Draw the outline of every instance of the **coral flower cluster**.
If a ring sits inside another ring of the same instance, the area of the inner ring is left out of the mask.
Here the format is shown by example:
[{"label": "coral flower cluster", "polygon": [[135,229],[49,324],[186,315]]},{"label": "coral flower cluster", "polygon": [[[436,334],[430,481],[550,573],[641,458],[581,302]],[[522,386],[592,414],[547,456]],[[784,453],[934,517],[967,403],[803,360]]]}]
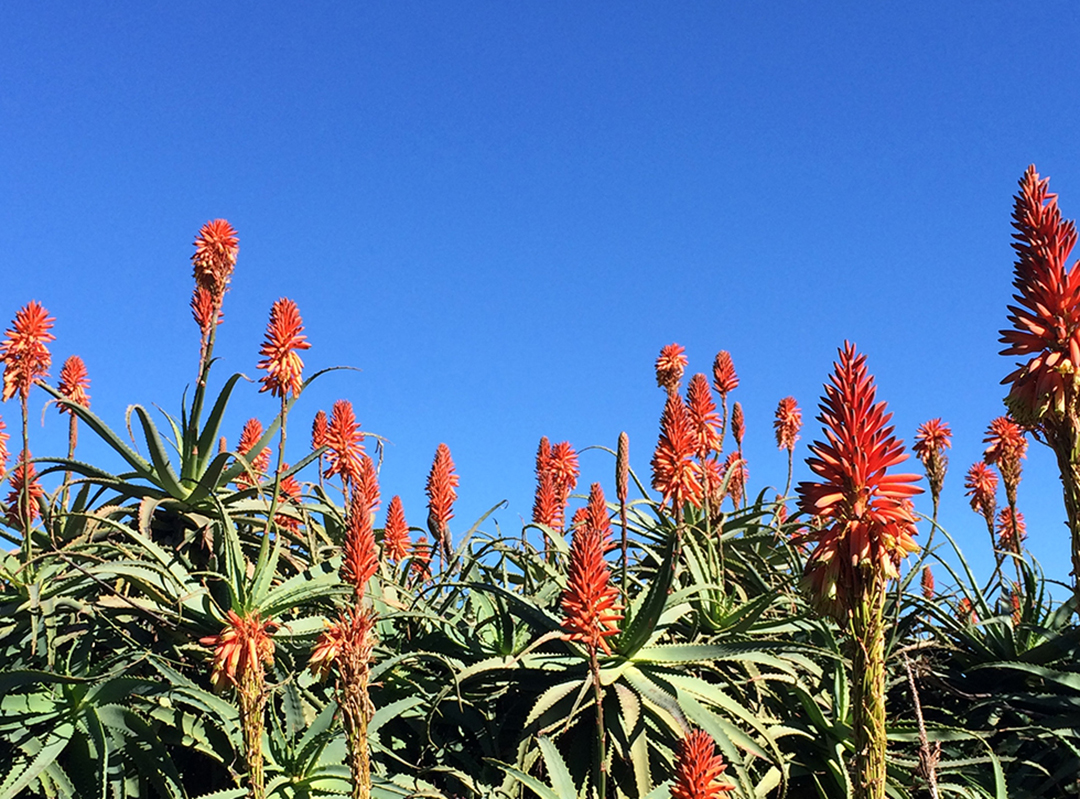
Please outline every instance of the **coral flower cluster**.
[{"label": "coral flower cluster", "polygon": [[536,469],[537,485],[533,510],[533,523],[545,525],[558,532],[563,531],[566,507],[570,494],[576,486],[579,475],[579,467],[577,453],[569,442],[560,442],[552,446],[546,436],[541,438],[536,457]]},{"label": "coral flower cluster", "polygon": [[710,735],[702,730],[695,730],[686,735],[679,744],[675,767],[675,776],[670,795],[674,799],[718,799],[734,790],[734,786],[720,780],[727,767],[721,756],[716,750],[716,744]]},{"label": "coral flower cluster", "polygon": [[662,494],[662,505],[671,502],[678,514],[687,501],[700,508],[702,498],[701,467],[695,459],[698,449],[697,441],[692,428],[690,415],[680,395],[672,392],[668,397],[661,419],[661,434],[651,462],[653,474],[652,486]]},{"label": "coral flower cluster", "polygon": [[775,412],[774,429],[778,448],[793,453],[796,443],[799,439],[798,435],[802,424],[802,414],[794,397],[789,396],[781,399]]},{"label": "coral flower cluster", "polygon": [[17,394],[25,401],[35,380],[47,376],[52,359],[47,344],[56,338],[50,332],[54,321],[40,303],[31,301],[18,311],[12,327],[6,331],[4,343],[0,344],[0,360],[4,365],[2,400],[6,402]]},{"label": "coral flower cluster", "polygon": [[383,537],[383,553],[388,560],[395,563],[402,561],[407,557],[410,545],[410,533],[400,496],[396,495],[391,499],[387,509],[387,514]]},{"label": "coral flower cluster", "polygon": [[453,504],[457,497],[456,489],[459,483],[449,447],[444,443],[439,443],[427,481],[426,492],[429,502],[428,527],[445,556],[448,556],[451,548],[449,522],[453,515]]},{"label": "coral flower cluster", "polygon": [[325,432],[319,429],[317,416],[316,426],[313,430],[313,444],[318,436],[322,438],[322,445],[329,447],[326,455],[327,467],[324,473],[326,479],[339,474],[346,483],[353,484],[360,478],[364,448],[364,439],[351,402],[347,400],[339,400],[334,403],[329,421],[326,425]]},{"label": "coral flower cluster", "polygon": [[884,402],[876,402],[876,387],[866,367],[865,356],[857,354],[853,345],[845,343],[820,405],[826,440],[811,444],[808,466],[820,480],[800,483],[798,490],[801,511],[823,520],[824,526],[806,537],[818,544],[808,559],[806,569],[812,592],[823,609],[843,621],[857,601],[869,570],[889,578],[896,577],[899,560],[918,549],[914,541],[915,521],[910,498],[922,491],[912,484],[920,478],[910,474],[889,475],[888,470],[906,459],[902,445],[894,436]]},{"label": "coral flower cluster", "polygon": [[215,219],[203,225],[194,243],[196,249],[192,259],[197,287],[209,292],[212,297],[220,297],[226,289],[236,265],[238,252],[238,236],[232,226],[225,219]]},{"label": "coral flower cluster", "polygon": [[669,394],[677,391],[688,362],[685,352],[685,348],[675,342],[662,348],[655,365],[656,378],[658,386],[665,389]]},{"label": "coral flower cluster", "polygon": [[238,686],[245,673],[262,674],[264,664],[269,665],[273,663],[274,643],[271,635],[278,626],[274,621],[261,619],[259,612],[251,612],[243,617],[230,609],[226,614],[226,624],[220,634],[201,638],[200,643],[214,648],[211,680],[215,688],[221,689],[229,685]]},{"label": "coral flower cluster", "polygon": [[[61,369],[58,390],[67,400],[87,408],[91,405],[88,390],[90,382],[87,369],[82,359],[77,355],[72,355],[64,363]],[[58,405],[59,413],[71,413],[70,407],[63,405]]]},{"label": "coral flower cluster", "polygon": [[618,589],[612,584],[610,569],[604,555],[610,547],[611,528],[603,491],[597,482],[591,486],[588,505],[575,526],[571,545],[567,586],[561,601],[564,616],[563,627],[568,633],[570,639],[580,641],[594,652],[599,649],[612,654],[607,638],[619,633],[619,622],[622,618]]},{"label": "coral flower cluster", "polygon": [[269,391],[276,397],[287,398],[299,394],[303,383],[302,372],[304,364],[297,351],[309,349],[310,344],[302,333],[304,327],[295,301],[282,297],[273,304],[264,342],[259,352],[263,358],[256,367],[267,372],[260,380],[263,385],[259,392]]}]

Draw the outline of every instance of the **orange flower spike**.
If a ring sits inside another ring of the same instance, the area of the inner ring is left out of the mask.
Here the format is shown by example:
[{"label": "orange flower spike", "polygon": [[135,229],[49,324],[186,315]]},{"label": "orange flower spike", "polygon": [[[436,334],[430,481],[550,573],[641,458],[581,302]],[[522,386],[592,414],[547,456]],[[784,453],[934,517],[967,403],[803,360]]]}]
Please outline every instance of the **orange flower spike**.
[{"label": "orange flower spike", "polygon": [[685,348],[675,342],[662,348],[655,365],[656,378],[658,386],[664,388],[670,393],[677,390],[688,362],[685,352]]},{"label": "orange flower spike", "polygon": [[346,482],[354,483],[359,479],[361,468],[361,457],[364,453],[364,435],[360,431],[351,402],[347,400],[338,400],[334,404],[329,422],[327,426],[325,443],[328,448],[326,456],[328,464],[323,476],[329,478],[339,473]]},{"label": "orange flower spike", "polygon": [[998,477],[992,468],[981,462],[976,462],[969,470],[965,479],[966,495],[971,497],[970,503],[973,510],[985,517],[992,518],[996,511],[996,492],[998,484]]},{"label": "orange flower spike", "polygon": [[311,447],[313,451],[327,445],[328,427],[327,417],[325,411],[319,410],[316,414],[313,421],[311,439]]},{"label": "orange flower spike", "polygon": [[567,586],[561,601],[564,617],[563,626],[571,640],[580,641],[592,649],[598,648],[610,655],[612,651],[605,638],[620,633],[618,623],[622,618],[618,589],[610,581],[610,569],[603,555],[610,545],[611,529],[604,496],[599,483],[592,485],[588,506],[581,515],[580,524],[575,525],[572,538]]},{"label": "orange flower spike", "polygon": [[370,579],[378,569],[378,557],[374,534],[372,514],[368,496],[361,490],[355,490],[352,495],[347,520],[347,526],[343,548],[343,560],[341,568],[341,577],[343,581],[352,585],[357,597],[362,596]]},{"label": "orange flower spike", "polygon": [[894,436],[884,402],[876,402],[876,386],[866,367],[864,355],[858,355],[851,343],[845,343],[820,405],[826,441],[812,443],[807,464],[820,481],[802,482],[798,487],[800,509],[809,516],[819,516],[825,526],[807,537],[818,544],[806,563],[807,578],[821,607],[842,621],[858,599],[863,567],[878,570],[886,578],[896,577],[899,560],[919,548],[914,542],[915,520],[909,499],[923,490],[912,484],[921,478],[912,474],[888,475],[888,469],[906,460],[902,445]]},{"label": "orange flower spike", "polygon": [[774,427],[778,449],[786,450],[790,453],[794,451],[795,444],[799,439],[799,433],[802,423],[802,414],[794,397],[789,396],[781,399],[775,412]]},{"label": "orange flower spike", "polygon": [[1013,420],[1008,417],[998,417],[991,422],[983,442],[989,445],[984,453],[984,462],[998,466],[1009,504],[1016,505],[1016,494],[1022,471],[1021,459],[1026,457],[1027,442],[1022,428]]},{"label": "orange flower spike", "polygon": [[421,535],[418,539],[412,546],[410,555],[411,561],[411,569],[413,573],[419,575],[422,579],[426,579],[431,576],[430,567],[431,549],[426,537]]},{"label": "orange flower spike", "polygon": [[10,436],[6,431],[6,424],[0,418],[0,473],[6,470],[9,454],[7,446]]},{"label": "orange flower spike", "polygon": [[[31,456],[27,451],[25,476],[23,459],[21,453],[12,469],[9,476],[10,491],[7,498],[7,521],[10,526],[24,533],[39,515],[39,501],[45,496],[44,491],[37,479],[35,467],[30,460]],[[23,497],[24,489],[29,494],[28,508],[25,507]],[[25,518],[28,512],[29,518]],[[30,487],[26,488],[28,482]]]},{"label": "orange flower spike", "polygon": [[550,467],[551,449],[548,438],[545,436],[540,439],[536,460],[535,471],[537,479],[537,486],[534,500],[533,513],[533,522],[555,528],[560,520],[554,476]]},{"label": "orange flower spike", "polygon": [[449,522],[453,515],[453,504],[457,497],[456,488],[459,484],[459,477],[454,472],[454,466],[449,447],[444,443],[440,443],[427,480],[426,493],[429,500],[428,507],[429,511],[428,526],[438,545],[448,554],[450,550],[450,539]]},{"label": "orange flower spike", "polygon": [[556,512],[554,529],[561,530],[565,519],[565,509],[571,493],[576,487],[580,472],[577,454],[570,442],[564,441],[552,446],[547,468],[551,471],[555,494]]},{"label": "orange flower spike", "polygon": [[712,452],[720,448],[720,431],[721,419],[711,395],[708,379],[704,374],[698,373],[691,378],[687,391],[686,405],[697,446],[697,457],[702,461]]},{"label": "orange flower spike", "polygon": [[238,238],[236,232],[225,219],[215,219],[203,225],[194,243],[196,250],[192,258],[195,279],[197,286],[204,289],[215,297],[220,297],[224,292],[230,280],[236,264],[238,252]]},{"label": "orange flower spike", "polygon": [[[196,285],[190,304],[193,317],[199,327],[201,333],[204,337],[209,335],[214,306],[214,296],[206,289]],[[221,324],[223,320],[223,311],[218,311],[217,325]]]},{"label": "orange flower spike", "polygon": [[616,483],[617,497],[620,503],[626,504],[628,497],[629,470],[628,455],[628,449],[629,445],[628,434],[624,431],[619,434],[616,456]]},{"label": "orange flower spike", "polygon": [[997,522],[998,545],[1000,549],[1007,552],[1019,553],[1022,543],[1027,538],[1026,525],[1023,513],[1017,511],[1014,516],[1011,508],[1005,507],[998,513]]},{"label": "orange flower spike", "polygon": [[676,393],[669,395],[661,419],[661,432],[651,464],[653,473],[652,486],[662,494],[662,506],[671,501],[675,509],[680,510],[688,500],[696,507],[701,507],[702,487],[700,481],[701,469],[694,459],[698,447],[693,435],[689,414],[681,397]]},{"label": "orange flower spike", "polygon": [[[302,487],[292,474],[281,479],[279,487],[279,502],[281,506],[291,505],[296,508],[302,495]],[[301,524],[300,519],[288,514],[281,513],[275,515],[275,524],[296,534]],[[282,472],[287,472],[290,467],[288,463],[282,463]]]},{"label": "orange flower spike", "polygon": [[303,362],[297,351],[309,349],[310,344],[302,333],[304,328],[296,303],[285,297],[274,302],[271,310],[265,340],[260,350],[263,359],[256,366],[268,373],[259,380],[263,385],[259,392],[270,391],[274,396],[285,398],[299,395],[303,384],[302,372]]},{"label": "orange flower spike", "polygon": [[398,563],[407,557],[410,543],[409,530],[400,496],[395,495],[389,503],[383,537],[383,554],[391,562]]},{"label": "orange flower spike", "polygon": [[230,609],[226,614],[225,626],[219,634],[200,639],[201,644],[214,647],[211,681],[216,690],[230,684],[237,685],[241,676],[250,670],[262,671],[264,664],[269,665],[273,663],[274,644],[271,634],[279,626],[271,620],[262,621],[257,611],[248,616],[242,617]]},{"label": "orange flower spike", "polygon": [[722,467],[723,474],[727,481],[727,494],[731,498],[736,511],[742,503],[745,493],[745,488],[748,477],[748,470],[745,460],[736,452],[731,452]]},{"label": "orange flower spike", "polygon": [[675,778],[669,795],[674,799],[719,799],[721,794],[726,794],[734,790],[734,786],[723,782],[720,778],[727,767],[721,755],[717,752],[714,740],[704,730],[695,730],[684,737],[678,747],[675,768]]},{"label": "orange flower spike", "polygon": [[724,398],[739,385],[739,379],[734,368],[730,353],[726,351],[720,351],[715,358],[713,368],[714,386],[719,394]]},{"label": "orange flower spike", "polygon": [[[237,446],[237,452],[241,455],[247,456],[262,437],[265,430],[258,419],[252,418],[245,423]],[[269,467],[271,456],[270,447],[265,447],[253,458],[247,459],[256,480],[264,475]],[[246,470],[237,476],[236,484],[244,488],[251,488],[256,484]]]},{"label": "orange flower spike", "polygon": [[27,400],[33,382],[48,375],[51,359],[47,344],[56,338],[49,332],[55,319],[48,316],[47,312],[38,301],[31,301],[18,311],[12,326],[5,334],[6,338],[0,346],[0,361],[5,365],[2,400],[6,402],[18,393],[23,400]]},{"label": "orange flower spike", "polygon": [[957,617],[961,622],[971,625],[976,625],[980,622],[977,613],[971,600],[965,597],[960,599],[957,605],[956,610]]},{"label": "orange flower spike", "polygon": [[935,595],[935,583],[931,567],[928,565],[924,567],[921,578],[921,585],[923,596],[928,600],[932,600]]},{"label": "orange flower spike", "polygon": [[1001,331],[1002,355],[1017,355],[1030,358],[1001,382],[1012,385],[1006,402],[1014,414],[1026,423],[1034,423],[1047,413],[1059,415],[1066,411],[1066,394],[1075,392],[1074,375],[1080,365],[1080,266],[1068,267],[1067,261],[1078,237],[1073,221],[1062,219],[1056,195],[1048,191],[1049,179],[1042,179],[1031,164],[1020,181],[1013,212],[1014,248],[1017,258],[1014,268],[1015,305],[1008,307],[1013,328]]},{"label": "orange flower spike", "polygon": [[381,497],[377,471],[373,460],[366,454],[361,457],[361,467],[359,477],[355,486],[356,492],[362,494],[372,514],[379,508]]},{"label": "orange flower spike", "polygon": [[731,414],[731,429],[736,442],[737,447],[741,450],[742,445],[745,432],[745,426],[743,410],[740,402],[735,402]]},{"label": "orange flower spike", "polygon": [[[86,367],[82,359],[77,355],[72,355],[64,363],[61,369],[58,390],[66,399],[87,408],[90,406],[90,396],[87,391],[90,383]],[[70,413],[70,408],[58,404],[59,413]]]}]

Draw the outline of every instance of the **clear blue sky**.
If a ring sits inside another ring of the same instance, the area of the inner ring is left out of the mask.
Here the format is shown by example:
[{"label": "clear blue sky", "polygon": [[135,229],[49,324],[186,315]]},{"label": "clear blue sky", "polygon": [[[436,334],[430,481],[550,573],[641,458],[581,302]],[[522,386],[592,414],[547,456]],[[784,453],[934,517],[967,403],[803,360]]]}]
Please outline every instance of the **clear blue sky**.
[{"label": "clear blue sky", "polygon": [[[693,371],[708,371],[717,350],[731,350],[742,382],[752,492],[785,479],[785,459],[772,442],[771,419],[777,400],[792,393],[806,412],[802,445],[821,434],[812,416],[838,347],[849,338],[863,351],[907,443],[919,422],[941,415],[956,434],[941,517],[982,570],[989,561],[985,530],[962,496],[963,472],[981,455],[983,429],[1002,410],[999,380],[1013,368],[996,341],[1011,292],[1010,197],[1029,162],[1051,177],[1066,216],[1080,216],[1080,8],[1070,3],[467,3],[19,3],[0,6],[0,236],[4,282],[2,320],[34,297],[57,318],[54,378],[67,354],[81,354],[91,370],[93,409],[120,428],[128,403],[156,403],[174,412],[196,368],[199,334],[189,314],[191,242],[203,221],[225,216],[240,232],[240,257],[220,334],[218,377],[254,368],[270,304],[281,295],[298,302],[310,336],[309,367],[350,364],[363,370],[326,376],[297,404],[294,432],[339,397],[352,398],[364,428],[391,439],[382,477],[384,497],[401,492],[411,524],[423,524],[423,483],[438,442],[449,443],[462,478],[455,532],[499,500],[510,500],[496,518],[509,533],[531,512],[533,458],[538,438],[614,446],[619,430],[629,431],[633,465],[646,481],[663,399],[651,367],[661,345],[686,345]],[[1050,451],[1035,445],[1019,492],[1032,549],[1054,577],[1067,578],[1068,548],[1060,492]],[[250,386],[232,409],[230,444],[251,414],[269,420],[276,403]],[[62,451],[65,426],[51,410],[43,432],[34,413],[34,455]],[[612,460],[596,451],[583,455],[583,483],[600,478],[611,493]],[[19,412],[11,402],[1,411],[11,427]],[[83,458],[95,457],[86,433]]]}]

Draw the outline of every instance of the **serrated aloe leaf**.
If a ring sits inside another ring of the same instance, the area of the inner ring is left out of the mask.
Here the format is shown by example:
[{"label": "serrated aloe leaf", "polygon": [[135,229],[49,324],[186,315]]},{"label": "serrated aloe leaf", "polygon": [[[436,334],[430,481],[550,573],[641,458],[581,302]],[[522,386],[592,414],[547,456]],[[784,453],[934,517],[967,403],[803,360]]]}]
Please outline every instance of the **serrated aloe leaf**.
[{"label": "serrated aloe leaf", "polygon": [[616,652],[624,657],[631,658],[650,638],[666,606],[673,573],[674,541],[673,536],[666,544],[657,576],[652,582],[641,608],[625,624],[624,630],[617,638]]},{"label": "serrated aloe leaf", "polygon": [[293,576],[270,591],[259,605],[263,618],[273,618],[280,615],[285,611],[301,606],[317,599],[330,598],[340,594],[345,590],[338,575],[341,559],[340,555],[334,558],[314,565],[302,572]]},{"label": "serrated aloe leaf", "polygon": [[187,498],[189,492],[182,486],[173,468],[156,426],[143,407],[137,405],[132,408],[138,418],[143,430],[154,472],[149,479],[176,499],[183,500]]},{"label": "serrated aloe leaf", "polygon": [[538,698],[530,710],[524,725],[528,727],[536,721],[548,710],[575,690],[580,688],[582,680],[576,679],[554,685],[545,690]]},{"label": "serrated aloe leaf", "polygon": [[33,758],[26,762],[21,759],[16,761],[11,767],[0,786],[0,799],[13,799],[34,782],[45,769],[55,761],[68,745],[75,731],[75,725],[70,722],[63,722],[48,732],[42,742],[41,748]]},{"label": "serrated aloe leaf", "polygon": [[[201,479],[216,448],[222,420],[230,398],[237,382],[244,376],[238,372],[227,379],[214,404],[196,443],[197,454],[186,452],[182,454],[183,472],[185,479]],[[253,451],[253,458],[261,449]]]},{"label": "serrated aloe leaf", "polygon": [[496,761],[492,762],[501,769],[534,793],[541,799],[565,799],[561,795],[538,779],[530,775],[511,765]]},{"label": "serrated aloe leaf", "polygon": [[563,799],[577,799],[578,791],[565,761],[562,757],[553,741],[546,736],[538,736],[537,742],[542,754],[554,791]]}]

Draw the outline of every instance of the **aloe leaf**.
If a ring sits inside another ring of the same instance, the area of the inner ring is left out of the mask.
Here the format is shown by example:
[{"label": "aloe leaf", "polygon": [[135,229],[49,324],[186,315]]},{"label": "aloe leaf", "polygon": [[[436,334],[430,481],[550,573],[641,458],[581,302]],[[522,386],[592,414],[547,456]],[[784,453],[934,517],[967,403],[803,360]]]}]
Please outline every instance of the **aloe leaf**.
[{"label": "aloe leaf", "polygon": [[259,606],[263,618],[273,618],[287,611],[318,599],[329,598],[339,595],[346,590],[338,575],[341,559],[339,555],[335,558],[313,565],[306,570],[293,576],[270,591],[262,600]]},{"label": "aloe leaf", "polygon": [[70,722],[63,722],[47,733],[37,754],[27,764],[18,760],[12,765],[0,787],[0,799],[14,799],[26,788],[31,785],[46,768],[55,761],[68,745],[75,731],[75,726]]},{"label": "aloe leaf", "polygon": [[548,710],[575,690],[581,687],[581,679],[575,679],[554,685],[545,690],[537,699],[530,710],[525,722],[525,727],[528,727],[536,721]]},{"label": "aloe leaf", "polygon": [[538,779],[530,775],[511,765],[497,761],[490,761],[534,793],[541,799],[564,799],[564,797]]},{"label": "aloe leaf", "polygon": [[[227,379],[214,404],[196,443],[197,453],[193,458],[190,452],[182,453],[182,462],[184,466],[183,476],[187,479],[200,479],[206,470],[218,439],[222,420],[230,398],[237,382],[244,376],[238,372]],[[261,449],[253,451],[253,458]]]},{"label": "aloe leaf", "polygon": [[652,581],[645,599],[641,607],[627,623],[622,633],[618,636],[616,650],[622,656],[632,658],[637,652],[650,638],[666,606],[673,573],[674,537],[670,537],[663,552],[661,565],[656,576]]},{"label": "aloe leaf", "polygon": [[183,487],[173,469],[157,428],[145,410],[142,406],[135,405],[133,409],[139,420],[143,430],[154,471],[151,481],[158,485],[176,499],[183,500],[187,498],[189,492]]},{"label": "aloe leaf", "polygon": [[565,762],[554,743],[547,736],[538,736],[537,741],[554,790],[563,799],[577,799],[578,792],[568,768]]}]

